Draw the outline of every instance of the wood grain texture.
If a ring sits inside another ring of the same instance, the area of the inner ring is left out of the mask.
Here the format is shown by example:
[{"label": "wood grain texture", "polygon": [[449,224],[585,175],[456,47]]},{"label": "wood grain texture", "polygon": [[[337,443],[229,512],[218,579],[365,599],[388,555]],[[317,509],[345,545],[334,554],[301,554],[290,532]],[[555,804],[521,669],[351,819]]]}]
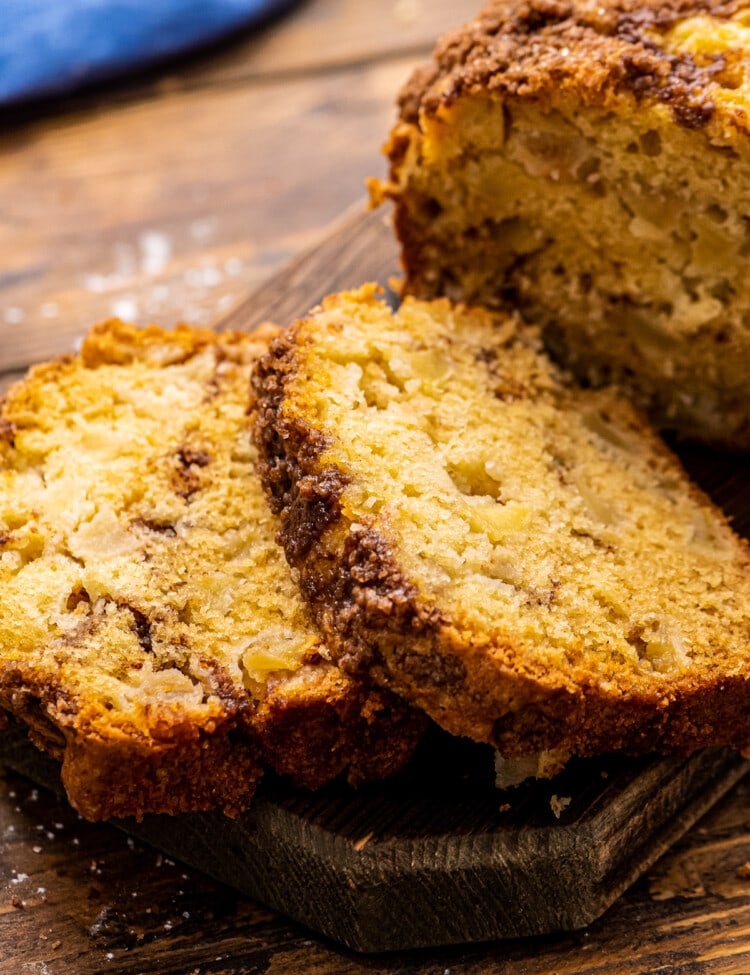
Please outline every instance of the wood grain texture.
[{"label": "wood grain texture", "polygon": [[184,75],[177,83],[188,85],[223,82],[324,70],[351,64],[410,55],[415,63],[431,51],[437,36],[473,18],[481,5],[477,0],[386,0],[376,3],[353,0],[321,0],[304,3],[289,25],[279,22],[260,35],[255,35],[228,51],[222,61],[199,66]]},{"label": "wood grain texture", "polygon": [[[142,823],[124,820],[120,825],[126,832],[359,952],[380,952],[533,935],[581,928],[595,919],[750,768],[731,750],[706,751],[687,759],[625,760],[617,757],[573,763],[552,782],[530,782],[517,789],[498,792],[493,782],[491,750],[436,733],[421,749],[407,773],[378,786],[353,791],[340,783],[309,794],[278,781],[262,784],[250,810],[236,821],[214,814],[146,817]],[[42,785],[60,791],[59,768],[29,744],[24,729],[18,726],[0,736],[0,760]],[[566,796],[567,808],[556,808],[554,797]]]},{"label": "wood grain texture", "polygon": [[367,975],[504,975],[644,975],[658,971],[667,975],[746,975],[750,968],[750,881],[737,872],[750,858],[748,819],[750,780],[744,780],[601,919],[580,932],[473,946],[364,958],[336,948],[289,921],[128,838],[113,827],[82,823],[64,802],[10,772],[0,783],[0,975],[38,972],[47,975],[127,975],[159,973],[166,975]]},{"label": "wood grain texture", "polygon": [[326,295],[361,285],[365,281],[376,281],[387,293],[391,282],[399,276],[398,248],[391,227],[391,214],[386,208],[368,212],[363,201],[359,201],[342,217],[315,246],[303,252],[217,323],[217,327],[242,330],[251,330],[268,321],[285,326],[304,315]]},{"label": "wood grain texture", "polygon": [[323,228],[364,193],[364,178],[380,167],[377,147],[391,120],[393,94],[407,70],[407,63],[396,62],[323,76],[313,86],[304,80],[223,90],[178,93],[154,104],[138,103],[115,109],[102,116],[91,113],[37,126],[8,139],[0,160],[0,254],[0,373],[67,351],[92,324],[114,314],[144,324],[154,319],[167,326],[183,319],[199,325],[222,316],[290,257],[319,238]]},{"label": "wood grain texture", "polygon": [[267,29],[189,62],[145,85],[136,83],[106,88],[63,103],[68,113],[25,122],[5,131],[0,144],[0,374],[64,352],[95,322],[116,314],[143,324],[154,319],[167,326],[183,319],[199,325],[217,320],[288,259],[319,238],[323,228],[363,194],[365,177],[385,171],[378,150],[395,116],[394,97],[417,61],[427,56],[438,34],[472,16],[476,3],[415,0],[307,0],[290,17],[274,21]]}]

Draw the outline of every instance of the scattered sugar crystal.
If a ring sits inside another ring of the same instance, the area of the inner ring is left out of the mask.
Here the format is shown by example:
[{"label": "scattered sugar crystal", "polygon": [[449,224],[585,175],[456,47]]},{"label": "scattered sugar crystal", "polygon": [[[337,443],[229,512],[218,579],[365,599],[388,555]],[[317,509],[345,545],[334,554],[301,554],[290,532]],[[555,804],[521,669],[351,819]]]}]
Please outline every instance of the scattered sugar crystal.
[{"label": "scattered sugar crystal", "polygon": [[158,303],[166,301],[170,298],[171,294],[169,286],[164,284],[157,284],[151,289],[150,296],[152,301]]},{"label": "scattered sugar crystal", "polygon": [[136,270],[136,260],[134,248],[126,242],[117,242],[114,247],[114,254],[117,274],[122,278],[127,278],[132,276]]},{"label": "scattered sugar crystal", "polygon": [[134,298],[129,296],[123,296],[110,303],[110,312],[113,317],[119,318],[125,321],[132,321],[136,319],[138,314],[138,309],[137,304]]},{"label": "scattered sugar crystal", "polygon": [[197,241],[204,241],[210,238],[215,232],[215,221],[208,219],[201,219],[193,221],[190,225],[190,234],[193,239]]},{"label": "scattered sugar crystal", "polygon": [[5,309],[4,314],[4,320],[7,324],[12,325],[20,324],[24,321],[25,315],[22,309],[18,307],[10,307]]},{"label": "scattered sugar crystal", "polygon": [[164,234],[158,231],[151,230],[143,233],[139,236],[139,245],[141,252],[140,268],[143,273],[153,275],[161,273],[171,258],[172,250],[171,240]]},{"label": "scattered sugar crystal", "polygon": [[55,318],[58,314],[58,305],[54,302],[47,302],[41,306],[41,313],[43,317],[48,318]]},{"label": "scattered sugar crystal", "polygon": [[222,279],[222,274],[215,266],[206,266],[201,269],[202,283],[205,287],[214,287],[220,283]]},{"label": "scattered sugar crystal", "polygon": [[397,0],[393,7],[393,13],[397,22],[403,26],[408,26],[416,22],[422,13],[422,9],[420,0]]},{"label": "scattered sugar crystal", "polygon": [[218,285],[222,279],[222,274],[216,266],[208,265],[186,269],[183,273],[183,279],[189,287],[198,288],[212,288]]},{"label": "scattered sugar crystal", "polygon": [[109,289],[110,277],[100,274],[88,274],[83,276],[83,283],[85,290],[94,293],[102,293]]}]

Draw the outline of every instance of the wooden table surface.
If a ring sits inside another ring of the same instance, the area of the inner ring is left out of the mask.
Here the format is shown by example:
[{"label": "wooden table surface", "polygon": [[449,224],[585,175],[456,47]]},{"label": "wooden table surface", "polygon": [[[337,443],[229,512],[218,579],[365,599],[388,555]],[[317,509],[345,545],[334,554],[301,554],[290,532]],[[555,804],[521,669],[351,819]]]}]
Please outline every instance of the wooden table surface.
[{"label": "wooden table surface", "polygon": [[[267,28],[138,80],[76,97],[67,103],[5,113],[0,132],[0,389],[31,363],[67,350],[91,324],[112,314],[138,321],[211,323],[227,315],[293,256],[317,243],[346,209],[361,205],[364,177],[384,172],[378,150],[394,117],[393,97],[414,63],[427,57],[436,35],[473,15],[479,0],[309,0]],[[128,839],[111,826],[86,824],[64,803],[10,772],[0,779],[0,975],[93,975],[100,972],[187,975],[310,973],[317,975],[481,975],[575,973],[750,973],[750,837],[750,779],[740,784],[596,924],[576,934],[368,959],[345,952],[252,902]]]}]

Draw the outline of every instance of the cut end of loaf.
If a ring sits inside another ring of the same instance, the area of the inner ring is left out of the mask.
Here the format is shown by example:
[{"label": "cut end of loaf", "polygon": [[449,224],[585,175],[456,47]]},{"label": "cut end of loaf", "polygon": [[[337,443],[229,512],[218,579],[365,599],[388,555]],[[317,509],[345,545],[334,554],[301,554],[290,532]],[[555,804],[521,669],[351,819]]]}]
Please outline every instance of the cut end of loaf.
[{"label": "cut end of loaf", "polygon": [[422,297],[446,296],[496,307],[515,306],[543,327],[557,356],[595,386],[617,380],[663,426],[685,437],[736,448],[750,448],[750,422],[746,408],[750,345],[750,310],[744,285],[750,259],[748,175],[750,146],[745,118],[750,88],[744,65],[750,30],[746,12],[701,3],[640,5],[636,16],[629,5],[524,4],[505,0],[489,4],[476,22],[442,42],[431,70],[417,75],[404,96],[402,117],[390,140],[391,177],[375,194],[396,200],[396,225],[403,249],[407,291]]}]

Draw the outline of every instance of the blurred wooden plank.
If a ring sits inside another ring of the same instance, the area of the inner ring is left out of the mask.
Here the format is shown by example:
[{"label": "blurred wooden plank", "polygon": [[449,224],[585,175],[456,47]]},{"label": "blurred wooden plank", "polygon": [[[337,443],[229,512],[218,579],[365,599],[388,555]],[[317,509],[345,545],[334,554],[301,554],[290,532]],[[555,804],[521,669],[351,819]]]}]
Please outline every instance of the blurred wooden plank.
[{"label": "blurred wooden plank", "polygon": [[37,125],[5,138],[0,164],[0,372],[21,367],[66,351],[96,321],[115,315],[141,323],[210,322],[223,315],[293,255],[312,243],[345,207],[363,196],[365,177],[384,170],[378,148],[393,119],[393,96],[411,64],[400,60],[310,78],[173,94],[155,103],[135,103],[103,114],[88,112]]},{"label": "blurred wooden plank", "polygon": [[278,21],[268,29],[227,50],[225,56],[186,73],[178,83],[188,85],[226,82],[285,73],[307,72],[410,54],[417,60],[426,58],[440,35],[469,21],[481,8],[483,0],[314,0],[303,4],[287,19]]},{"label": "blurred wooden plank", "polygon": [[318,238],[327,224],[362,194],[365,177],[384,172],[378,149],[395,117],[395,95],[417,61],[428,53],[437,35],[471,15],[476,3],[416,0],[309,0],[267,28],[197,61],[144,93],[137,87],[124,90],[122,102],[114,89],[92,94],[93,106],[5,132],[0,148],[0,373],[65,352],[94,322],[115,314],[144,323],[152,319],[168,325],[182,319],[201,324],[221,317],[285,261]]},{"label": "blurred wooden plank", "polygon": [[372,279],[387,290],[390,280],[398,275],[399,267],[398,245],[391,229],[391,213],[386,208],[368,212],[366,201],[362,200],[352,206],[319,243],[304,251],[288,264],[280,274],[272,277],[217,323],[218,327],[248,331],[267,321],[284,326],[304,315],[326,295],[339,291],[355,288]]},{"label": "blurred wooden plank", "polygon": [[23,377],[25,370],[15,370],[10,372],[0,373],[0,397],[4,393],[9,386],[18,379]]},{"label": "blurred wooden plank", "polygon": [[653,972],[681,975],[746,975],[750,968],[750,879],[737,873],[750,859],[748,816],[750,781],[746,778],[598,921],[579,932],[473,946],[360,958],[314,937],[308,931],[126,837],[111,826],[82,823],[66,803],[10,772],[0,780],[0,914],[0,975],[22,975],[25,971],[42,975],[196,975],[235,975],[266,972],[272,975],[440,975],[595,975],[642,975]]},{"label": "blurred wooden plank", "polygon": [[[519,788],[500,792],[494,786],[491,749],[437,733],[426,738],[405,775],[356,791],[336,782],[312,794],[279,781],[262,783],[250,809],[235,821],[216,813],[145,817],[141,823],[126,819],[118,824],[132,836],[278,910],[341,945],[365,953],[471,943],[579,929],[597,918],[748,771],[750,765],[731,749],[711,749],[683,758],[626,759],[622,756],[571,762],[553,781],[529,781]],[[0,735],[0,761],[57,793],[61,789],[58,764],[40,753],[28,740],[24,727],[14,726]],[[552,812],[551,797],[559,793],[570,800],[562,815]]]},{"label": "blurred wooden plank", "polygon": [[225,40],[131,76],[76,93],[65,98],[0,110],[0,119],[7,125],[22,126],[40,117],[98,107],[102,108],[139,100],[157,100],[180,91],[220,87],[242,83],[311,74],[385,59],[410,57],[413,65],[427,58],[439,36],[471,19],[483,4],[479,0],[353,0],[302,0],[286,14],[277,16],[258,27],[236,33]]}]

